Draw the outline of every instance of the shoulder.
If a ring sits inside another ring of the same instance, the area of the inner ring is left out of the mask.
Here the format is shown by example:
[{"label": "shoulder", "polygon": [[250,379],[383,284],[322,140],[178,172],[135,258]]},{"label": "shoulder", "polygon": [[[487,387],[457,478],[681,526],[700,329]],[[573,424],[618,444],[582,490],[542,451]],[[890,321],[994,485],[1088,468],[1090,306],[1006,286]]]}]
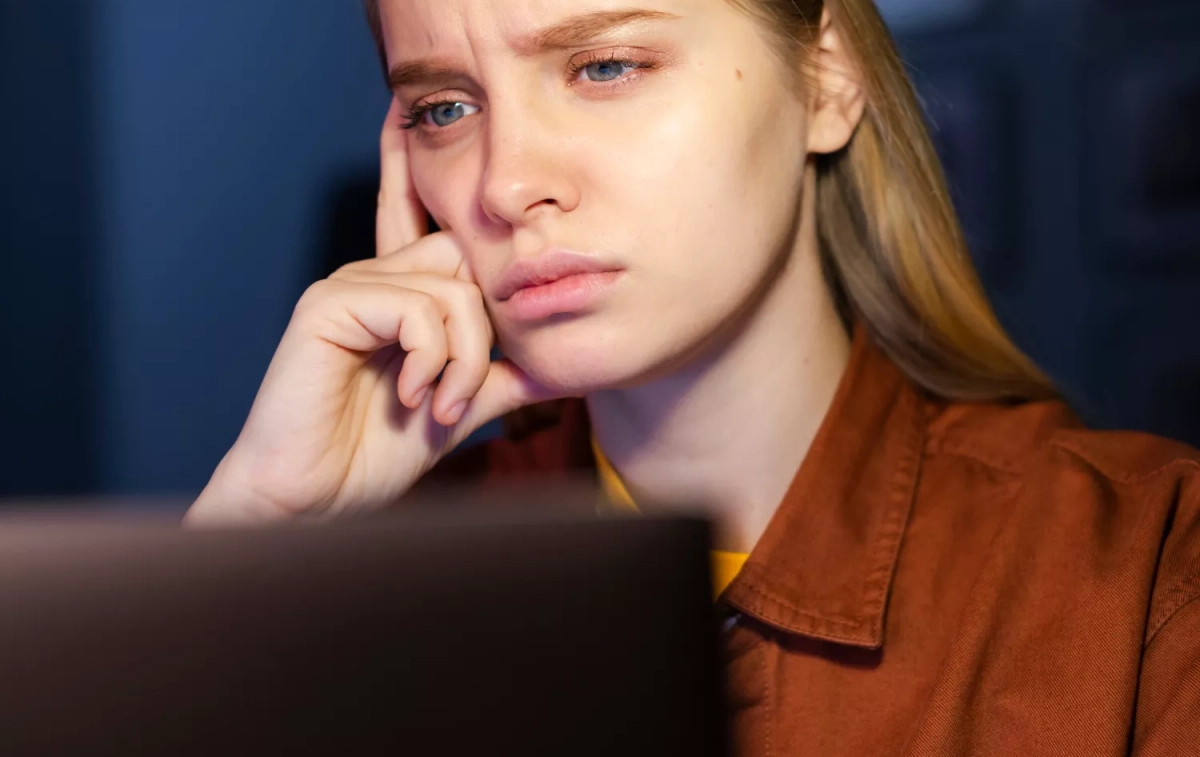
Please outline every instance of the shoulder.
[{"label": "shoulder", "polygon": [[954,403],[931,404],[928,414],[927,445],[930,454],[954,455],[974,460],[1003,472],[1023,478],[1067,476],[1094,480],[1098,484],[1126,487],[1176,486],[1200,480],[1200,451],[1180,442],[1133,431],[1100,431],[1086,428],[1063,403],[1051,401],[1010,405],[998,404]]},{"label": "shoulder", "polygon": [[1200,451],[1180,442],[1138,432],[1093,430],[1085,427],[1065,405],[1056,401],[1015,405],[952,403],[929,405],[926,458],[931,470],[1000,491],[1018,521],[1013,525],[1037,540],[1050,533],[1057,544],[1071,543],[1082,560],[1143,565],[1142,574],[1152,593],[1147,641],[1181,608],[1200,598]]}]

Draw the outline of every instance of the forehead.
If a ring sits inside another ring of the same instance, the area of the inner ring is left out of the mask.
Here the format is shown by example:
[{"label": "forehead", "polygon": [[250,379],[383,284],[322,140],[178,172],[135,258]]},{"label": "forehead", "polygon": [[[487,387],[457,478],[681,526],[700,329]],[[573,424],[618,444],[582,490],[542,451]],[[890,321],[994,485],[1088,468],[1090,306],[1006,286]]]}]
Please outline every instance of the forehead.
[{"label": "forehead", "polygon": [[537,31],[552,27],[570,18],[592,14],[617,14],[641,11],[688,17],[720,4],[720,0],[379,0],[380,20],[385,42],[389,51],[403,50],[406,57],[456,53],[479,54],[489,50],[518,49]]}]

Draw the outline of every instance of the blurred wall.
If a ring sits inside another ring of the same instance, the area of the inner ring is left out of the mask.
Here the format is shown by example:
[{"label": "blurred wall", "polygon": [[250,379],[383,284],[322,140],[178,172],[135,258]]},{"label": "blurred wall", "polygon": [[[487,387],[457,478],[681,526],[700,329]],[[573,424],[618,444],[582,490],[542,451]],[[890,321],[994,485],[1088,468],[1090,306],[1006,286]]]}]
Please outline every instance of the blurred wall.
[{"label": "blurred wall", "polygon": [[[1023,0],[1019,2],[880,0],[880,7],[891,8],[913,76],[923,94],[977,264],[997,312],[1018,343],[1053,376],[1083,418],[1096,426],[1145,430],[1200,444],[1200,3],[1193,0]],[[921,10],[913,24],[902,6]]]},{"label": "blurred wall", "polygon": [[[338,261],[370,254],[378,127],[387,102],[357,0],[215,0],[178,4],[159,0],[0,0],[0,89],[4,200],[0,213],[0,494],[195,492],[234,439],[299,292]],[[1076,408],[1097,425],[1147,429],[1200,443],[1200,157],[1200,11],[1192,0],[1012,0],[879,0],[902,42],[930,114],[985,284],[1015,338],[1066,388]]]},{"label": "blurred wall", "polygon": [[103,267],[99,305],[105,349],[98,484],[106,490],[157,490],[200,485],[233,439],[298,295],[315,277],[314,255],[332,185],[355,166],[374,171],[378,129],[386,109],[386,94],[357,3],[322,0],[213,0],[184,3],[155,0],[107,0],[97,22],[98,171]]},{"label": "blurred wall", "polygon": [[3,225],[6,267],[19,269],[4,287],[4,426],[7,434],[0,493],[185,491],[199,488],[236,434],[297,296],[317,276],[331,197],[348,177],[377,174],[377,133],[387,105],[380,73],[358,3],[321,0],[207,0],[201,3],[123,0],[46,3],[4,0],[5,112],[18,114],[19,140],[6,139],[5,179],[10,196]]}]

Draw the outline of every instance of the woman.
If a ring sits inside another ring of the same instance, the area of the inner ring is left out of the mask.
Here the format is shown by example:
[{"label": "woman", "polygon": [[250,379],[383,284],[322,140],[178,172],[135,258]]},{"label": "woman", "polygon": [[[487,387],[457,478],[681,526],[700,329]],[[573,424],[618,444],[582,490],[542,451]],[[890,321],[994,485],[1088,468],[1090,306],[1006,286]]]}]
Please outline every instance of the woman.
[{"label": "woman", "polygon": [[[449,460],[443,468],[484,481],[596,469],[615,502],[648,511],[701,500],[720,526],[721,604],[735,619],[725,637],[736,739],[743,754],[1174,754],[1200,748],[1200,459],[1182,445],[1138,435],[1089,433],[1056,399],[1052,385],[1006,337],[980,291],[913,95],[885,28],[870,0],[569,0],[381,0],[367,3],[395,98],[383,131],[377,255],[314,285],[300,301],[243,431],[188,517],[194,521],[264,520],[394,502],[481,424],[526,406],[569,397],[556,420]],[[443,231],[425,234],[426,209]],[[508,360],[488,358],[497,340]]]}]

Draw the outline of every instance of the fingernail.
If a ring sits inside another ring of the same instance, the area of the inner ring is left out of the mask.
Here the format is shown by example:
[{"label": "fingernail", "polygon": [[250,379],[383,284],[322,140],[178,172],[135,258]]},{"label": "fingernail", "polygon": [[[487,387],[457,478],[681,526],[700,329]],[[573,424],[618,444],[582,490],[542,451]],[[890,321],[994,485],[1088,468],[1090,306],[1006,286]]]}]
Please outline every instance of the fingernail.
[{"label": "fingernail", "polygon": [[413,408],[417,408],[421,406],[428,392],[428,387],[425,387],[418,392],[412,399],[412,404]]},{"label": "fingernail", "polygon": [[457,423],[461,420],[466,410],[468,403],[467,401],[461,401],[452,407],[448,414],[448,417],[452,424]]}]

